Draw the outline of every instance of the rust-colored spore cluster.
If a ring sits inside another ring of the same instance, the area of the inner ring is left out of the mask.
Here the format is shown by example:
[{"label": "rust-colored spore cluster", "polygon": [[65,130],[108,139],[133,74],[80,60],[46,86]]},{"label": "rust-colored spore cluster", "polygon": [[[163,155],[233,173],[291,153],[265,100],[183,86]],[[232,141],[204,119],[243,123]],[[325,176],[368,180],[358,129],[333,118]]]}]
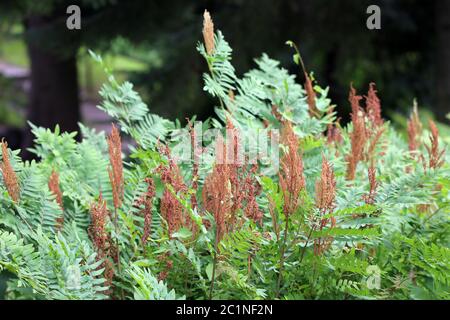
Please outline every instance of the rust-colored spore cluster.
[{"label": "rust-colored spore cluster", "polygon": [[59,205],[62,209],[63,207],[62,194],[59,183],[59,173],[53,170],[49,178],[48,185],[49,189],[55,196],[56,201]]},{"label": "rust-colored spore cluster", "polygon": [[[334,172],[331,165],[323,155],[322,164],[322,170],[320,179],[316,183],[316,206],[322,216],[328,214],[332,213],[335,207],[336,187],[336,182]],[[319,255],[329,248],[333,240],[332,236],[323,238],[316,238],[314,242],[314,254]],[[336,225],[336,221],[334,217],[320,219],[319,224],[319,230],[321,230],[329,224],[331,229]]]},{"label": "rust-colored spore cluster", "polygon": [[320,113],[316,106],[316,95],[313,86],[312,81],[307,72],[304,72],[305,79],[305,83],[304,86],[307,94],[307,98],[308,110],[311,117],[320,117]]},{"label": "rust-colored spore cluster", "polygon": [[385,129],[383,126],[384,121],[381,116],[381,106],[380,101],[376,94],[373,83],[371,83],[366,97],[366,106],[365,111],[360,105],[360,101],[363,97],[356,94],[356,90],[351,86],[350,90],[349,99],[352,110],[351,117],[353,126],[353,130],[350,134],[351,146],[351,152],[346,156],[347,164],[347,168],[346,179],[350,181],[355,179],[357,166],[360,161],[368,161],[372,166],[376,160],[376,147],[381,141]]},{"label": "rust-colored spore cluster", "polygon": [[249,170],[248,167],[241,158],[241,148],[239,140],[239,131],[233,124],[230,117],[228,118],[227,125],[227,142],[220,134],[216,141],[216,162],[211,173],[206,177],[202,192],[204,209],[213,214],[215,219],[217,231],[217,238],[221,239],[225,233],[232,231],[236,226],[238,222],[237,214],[239,210],[243,209],[245,216],[261,224],[263,215],[256,200],[262,189],[256,179],[258,167],[255,162]]},{"label": "rust-colored spore cluster", "polygon": [[323,155],[322,164],[322,168],[320,180],[316,184],[316,207],[322,212],[329,212],[333,211],[335,205],[336,187],[336,182],[333,169],[331,165]]},{"label": "rust-colored spore cluster", "polygon": [[184,195],[187,191],[187,187],[184,182],[179,168],[175,161],[171,156],[169,147],[160,144],[160,152],[166,156],[168,160],[168,165],[161,165],[157,170],[161,177],[161,181],[165,184],[165,187],[161,201],[160,211],[167,224],[169,236],[180,229],[181,226],[186,225],[186,221],[187,219],[184,208],[177,198],[177,195],[180,196]]},{"label": "rust-colored spore cluster", "polygon": [[375,202],[376,192],[377,186],[378,188],[378,183],[376,179],[376,167],[372,166],[368,168],[368,171],[369,188],[369,193],[363,196],[363,199],[367,205],[368,204],[373,205]]},{"label": "rust-colored spore cluster", "polygon": [[209,12],[206,9],[204,12],[203,18],[204,16],[203,25],[203,29],[202,34],[203,32],[204,41],[207,53],[211,56],[213,54],[215,49],[214,30],[214,25]]},{"label": "rust-colored spore cluster", "polygon": [[8,145],[6,141],[2,140],[1,144],[2,152],[2,162],[0,163],[0,167],[3,177],[3,181],[10,196],[12,200],[16,203],[18,203],[20,199],[20,189],[17,176],[10,162],[8,150]]},{"label": "rust-colored spore cluster", "polygon": [[418,150],[420,146],[420,138],[422,134],[422,127],[423,127],[419,117],[418,109],[417,104],[415,101],[414,104],[413,110],[407,123],[408,142],[409,150],[410,151],[412,156],[414,157],[415,156],[414,152]]},{"label": "rust-colored spore cluster", "polygon": [[142,208],[140,212],[144,217],[144,227],[143,234],[141,239],[144,249],[150,235],[151,230],[152,216],[152,212],[153,200],[155,196],[155,187],[154,182],[152,178],[146,178],[144,180],[147,185],[147,189],[145,193],[139,198],[136,205]]},{"label": "rust-colored spore cluster", "polygon": [[111,166],[108,170],[109,175],[112,188],[113,199],[114,207],[115,209],[119,208],[122,204],[124,193],[123,168],[121,145],[121,140],[119,131],[115,125],[112,126],[112,131],[107,141],[108,141],[110,164]]},{"label": "rust-colored spore cluster", "polygon": [[365,159],[372,165],[375,163],[376,159],[376,148],[379,143],[380,143],[382,136],[385,131],[385,127],[378,127],[374,129],[370,142],[369,143],[369,144],[366,155],[365,154]]},{"label": "rust-colored spore cluster", "polygon": [[[60,207],[62,211],[64,210],[63,201],[63,197],[59,182],[59,173],[54,170],[53,170],[49,178],[48,185],[49,189],[51,192],[55,197],[56,201]],[[56,220],[56,226],[57,230],[61,230],[63,228],[64,222],[64,213],[62,213]]]},{"label": "rust-colored spore cluster", "polygon": [[381,114],[381,105],[380,100],[377,95],[377,91],[375,89],[375,84],[370,82],[368,94],[366,98],[366,108],[367,114],[369,121],[377,127],[382,126],[384,122],[382,117]]},{"label": "rust-colored spore cluster", "polygon": [[283,127],[281,137],[281,143],[286,147],[286,151],[282,157],[280,162],[281,168],[279,175],[280,187],[283,193],[284,201],[284,205],[283,210],[286,216],[293,214],[298,209],[299,203],[299,198],[301,190],[305,188],[305,183],[303,162],[301,154],[298,151],[299,145],[299,141],[293,130],[291,122],[285,121]]},{"label": "rust-colored spore cluster", "polygon": [[441,167],[444,163],[444,156],[445,148],[440,149],[439,144],[439,133],[437,128],[435,124],[432,120],[429,120],[429,126],[431,132],[429,137],[431,145],[425,145],[428,155],[428,166],[424,161],[424,168],[428,167],[430,169],[436,169]]},{"label": "rust-colored spore cluster", "polygon": [[364,147],[367,139],[367,135],[365,123],[365,114],[359,103],[362,97],[356,94],[356,90],[352,87],[351,88],[349,98],[351,104],[352,110],[351,116],[353,125],[353,130],[350,135],[351,143],[351,153],[347,157],[348,164],[347,169],[347,180],[354,180],[357,166],[358,163],[362,160],[363,156]]},{"label": "rust-colored spore cluster", "polygon": [[219,157],[221,153],[224,157],[224,163],[228,166],[230,183],[231,183],[232,201],[233,201],[230,216],[230,223],[233,224],[236,222],[236,214],[237,210],[241,209],[245,195],[242,183],[243,169],[243,159],[241,159],[242,151],[239,141],[240,137],[239,131],[233,124],[231,118],[228,117],[226,126],[227,142],[223,145],[225,149],[218,149],[222,151],[219,155]]},{"label": "rust-colored spore cluster", "polygon": [[[206,177],[202,192],[204,209],[213,214],[216,225],[216,241],[219,242],[227,231],[227,224],[230,219],[231,210],[233,205],[233,203],[230,176],[230,167],[223,163],[216,163],[213,168],[212,172]],[[222,138],[219,136],[217,144],[225,149],[225,145]]]},{"label": "rust-colored spore cluster", "polygon": [[105,268],[104,275],[106,283],[111,288],[113,278],[115,273],[112,260],[117,259],[114,255],[115,249],[113,246],[110,236],[106,229],[107,218],[109,215],[106,202],[100,193],[98,201],[91,204],[90,212],[91,214],[91,224],[88,231],[97,253],[97,259],[102,260],[102,265],[98,268]]},{"label": "rust-colored spore cluster", "polygon": [[245,199],[246,204],[244,210],[246,217],[251,219],[261,224],[263,217],[263,213],[260,208],[256,200],[257,196],[261,193],[261,187],[258,183],[255,178],[258,173],[258,165],[254,164],[248,173],[244,181]]}]

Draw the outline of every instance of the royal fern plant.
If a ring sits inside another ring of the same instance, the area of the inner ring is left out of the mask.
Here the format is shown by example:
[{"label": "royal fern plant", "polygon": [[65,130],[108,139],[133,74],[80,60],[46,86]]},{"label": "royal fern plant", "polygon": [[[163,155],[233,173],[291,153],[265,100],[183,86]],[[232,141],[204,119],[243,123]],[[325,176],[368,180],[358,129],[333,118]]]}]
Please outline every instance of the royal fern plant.
[{"label": "royal fern plant", "polygon": [[[335,115],[335,107],[327,97],[328,89],[319,87],[306,70],[295,44],[288,42],[295,50],[294,60],[301,71],[300,76],[290,74],[266,54],[255,60],[255,68],[238,78],[232,64],[232,49],[220,31],[215,32],[209,13],[204,12],[203,41],[196,47],[205,60],[204,91],[217,100],[216,117],[201,123],[192,118],[186,126],[153,114],[130,83],[117,81],[99,56],[91,54],[104,68],[109,78],[100,91],[103,100],[99,108],[114,118],[111,133],[97,132],[80,124],[81,143],[75,139],[76,134],[41,128],[30,124],[35,137],[34,153],[40,161],[21,161],[18,150],[8,150],[7,141],[1,141],[0,184],[0,270],[7,280],[4,297],[10,299],[450,299],[450,231],[449,226],[450,170],[448,149],[436,123],[422,124],[417,107],[413,109],[404,135],[381,117],[381,102],[372,83],[366,95],[359,95],[354,87],[350,87],[351,123],[341,127]],[[134,143],[122,146],[122,138],[126,134]]]}]

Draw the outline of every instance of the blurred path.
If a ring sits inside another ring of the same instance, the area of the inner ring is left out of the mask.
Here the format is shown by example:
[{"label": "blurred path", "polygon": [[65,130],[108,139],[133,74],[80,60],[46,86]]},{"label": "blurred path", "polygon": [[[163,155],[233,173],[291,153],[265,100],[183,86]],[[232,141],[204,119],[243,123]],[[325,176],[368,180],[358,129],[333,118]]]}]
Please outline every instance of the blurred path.
[{"label": "blurred path", "polygon": [[[99,100],[88,98],[86,94],[81,89],[80,96],[80,105],[82,120],[84,124],[91,128],[94,128],[98,131],[104,131],[108,134],[111,130],[111,124],[113,120],[110,116],[96,107],[99,102]],[[0,75],[15,82],[20,90],[21,90],[28,94],[31,84],[29,78],[30,73],[29,69],[7,63],[0,60]],[[125,147],[132,142],[128,139],[122,144]],[[0,132],[2,132],[5,128],[0,125]]]},{"label": "blurred path", "polygon": [[18,66],[9,64],[0,60],[0,74],[7,78],[16,79],[25,79],[29,77],[29,69]]}]

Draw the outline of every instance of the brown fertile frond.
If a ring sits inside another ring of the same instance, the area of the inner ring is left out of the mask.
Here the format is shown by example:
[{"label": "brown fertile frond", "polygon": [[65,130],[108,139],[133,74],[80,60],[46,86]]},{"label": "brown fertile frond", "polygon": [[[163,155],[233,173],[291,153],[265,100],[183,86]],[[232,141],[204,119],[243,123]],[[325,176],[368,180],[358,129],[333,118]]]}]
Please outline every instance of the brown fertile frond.
[{"label": "brown fertile frond", "polygon": [[444,156],[445,149],[439,150],[439,133],[437,128],[435,124],[432,120],[429,120],[430,131],[431,131],[430,135],[430,139],[431,145],[425,145],[429,157],[428,168],[433,169],[439,168],[440,167],[444,164],[444,160],[443,156]]},{"label": "brown fertile frond", "polygon": [[377,91],[375,89],[375,84],[370,82],[368,94],[366,98],[366,109],[367,115],[371,123],[376,127],[383,125],[383,120],[381,114],[381,104],[379,99],[377,95]]},{"label": "brown fertile frond", "polygon": [[174,232],[178,231],[183,224],[183,208],[174,194],[170,190],[166,188],[163,193],[163,196],[161,200],[161,204],[160,208],[162,215],[165,219],[167,223],[169,237],[171,237]]},{"label": "brown fertile frond", "polygon": [[364,200],[366,204],[371,204],[371,205],[375,203],[376,190],[378,186],[378,183],[376,179],[376,169],[373,165],[368,168],[368,175],[370,190],[369,188],[369,193],[365,195],[363,195],[363,200]]},{"label": "brown fertile frond", "polygon": [[316,207],[323,213],[327,212],[331,212],[334,208],[335,204],[336,188],[336,182],[334,172],[331,165],[323,155],[322,160],[322,170],[320,180],[316,182]]},{"label": "brown fertile frond", "polygon": [[282,129],[281,142],[287,149],[282,157],[280,162],[281,166],[281,169],[279,174],[280,186],[283,193],[284,201],[284,205],[283,209],[286,216],[293,214],[297,209],[299,205],[299,197],[301,190],[305,188],[304,170],[302,156],[298,153],[299,142],[290,122],[286,121]]},{"label": "brown fertile frond", "polygon": [[[59,205],[62,211],[63,210],[64,210],[62,197],[62,193],[59,184],[59,174],[55,171],[53,170],[49,178],[48,185],[50,192],[55,195],[56,199],[56,201]],[[56,226],[57,230],[61,230],[64,224],[64,212],[61,216],[56,219]]]},{"label": "brown fertile frond", "polygon": [[185,225],[184,216],[185,209],[175,195],[181,195],[187,192],[187,188],[184,182],[179,168],[175,161],[171,156],[169,146],[160,146],[160,152],[168,157],[168,164],[159,166],[156,172],[160,173],[162,182],[165,184],[165,187],[161,201],[160,211],[163,217],[166,221],[168,226],[168,233],[170,237],[174,232],[178,231],[181,226]]},{"label": "brown fertile frond", "polygon": [[366,131],[364,117],[362,116],[356,117],[356,122],[353,122],[353,131],[350,135],[351,141],[351,153],[347,157],[348,164],[347,165],[347,177],[346,175],[347,180],[354,180],[358,163],[362,160],[364,148],[366,140]]},{"label": "brown fertile frond", "polygon": [[245,192],[245,198],[246,204],[244,210],[245,216],[253,220],[258,223],[262,223],[263,213],[260,209],[258,204],[256,198],[261,192],[261,186],[257,183],[256,177],[258,169],[258,165],[254,164],[248,173],[245,179],[243,189]]},{"label": "brown fertile frond", "polygon": [[[336,182],[334,172],[330,163],[326,160],[325,156],[322,156],[322,168],[320,180],[316,181],[316,206],[319,210],[320,214],[323,215],[332,213],[335,207],[336,187]],[[318,238],[314,240],[314,254],[319,255],[329,248],[333,240],[332,236],[331,237]],[[336,221],[334,217],[320,219],[318,228],[321,230],[330,224],[330,228],[334,228],[336,224]]]},{"label": "brown fertile frond", "polygon": [[414,103],[413,110],[407,123],[408,141],[409,149],[411,153],[419,149],[420,145],[420,138],[422,134],[422,129],[423,127],[419,117],[418,109],[416,100]]},{"label": "brown fertile frond", "polygon": [[2,140],[1,144],[2,150],[2,161],[0,164],[0,169],[2,172],[3,180],[9,195],[15,203],[18,203],[20,199],[20,189],[17,176],[10,162],[8,150],[8,145],[6,141]]},{"label": "brown fertile frond", "polygon": [[[230,179],[230,167],[222,162],[219,161],[214,164],[213,170],[205,179],[205,180],[202,192],[204,208],[209,212],[213,214],[216,224],[216,241],[218,242],[221,240],[227,229],[226,224],[233,205],[231,184]],[[220,135],[217,139],[217,148],[222,148],[223,151],[226,147],[222,137]]]},{"label": "brown fertile frond", "polygon": [[[91,204],[90,212],[91,214],[91,224],[88,230],[89,235],[97,252],[97,260],[104,260],[98,269],[105,268],[104,275],[107,286],[111,286],[114,275],[114,269],[112,261],[109,259],[114,259],[114,250],[112,241],[106,229],[106,220],[109,215],[106,202],[103,198],[101,192],[98,201]],[[110,289],[109,293],[111,293]]]},{"label": "brown fertile frond", "polygon": [[203,16],[204,17],[203,24],[203,29],[202,34],[203,32],[204,41],[207,53],[211,56],[214,52],[215,47],[214,32],[214,25],[209,12],[205,9]]},{"label": "brown fertile frond", "polygon": [[121,149],[121,140],[119,131],[113,123],[111,133],[107,140],[108,142],[110,163],[111,167],[108,170],[110,181],[112,188],[113,197],[113,201],[115,209],[119,208],[122,204],[124,193],[123,168],[122,156]]},{"label": "brown fertile frond", "polygon": [[351,118],[354,123],[360,115],[364,113],[360,105],[360,100],[362,100],[362,96],[356,94],[356,92],[355,88],[351,84],[350,88],[349,97],[348,99],[351,105]]},{"label": "brown fertile frond", "polygon": [[91,214],[91,225],[89,229],[92,241],[97,250],[103,251],[106,250],[109,239],[109,236],[106,230],[106,220],[109,215],[106,203],[101,194],[100,195],[98,201],[91,204],[90,212]]},{"label": "brown fertile frond", "polygon": [[371,140],[368,148],[367,155],[367,160],[371,162],[373,164],[376,159],[376,153],[375,155],[376,148],[385,130],[385,128],[383,127],[378,127],[375,134]]},{"label": "brown fertile frond", "polygon": [[226,147],[225,154],[226,164],[228,165],[229,179],[231,185],[232,199],[233,204],[231,209],[229,223],[231,227],[236,222],[236,212],[242,208],[246,190],[245,191],[243,183],[245,168],[243,165],[242,152],[240,140],[240,130],[234,126],[230,117],[227,117],[226,132],[226,137],[227,139],[225,149]]},{"label": "brown fertile frond", "polygon": [[55,195],[56,199],[56,201],[63,210],[63,208],[62,193],[59,184],[59,174],[55,171],[53,170],[49,178],[48,185],[50,191]]},{"label": "brown fertile frond", "polygon": [[142,245],[145,247],[146,244],[151,231],[152,215],[152,211],[153,199],[155,196],[155,187],[153,179],[149,178],[145,178],[145,182],[147,185],[147,189],[145,193],[138,199],[137,204],[139,206],[143,206],[140,212],[144,217],[144,228],[142,238],[141,237]]},{"label": "brown fertile frond", "polygon": [[359,104],[360,99],[361,101],[361,96],[357,96],[355,89],[351,87],[349,98],[350,104],[351,102],[352,112],[351,116],[353,125],[353,130],[350,135],[351,143],[351,153],[346,157],[348,162],[347,167],[347,174],[346,176],[347,180],[353,180],[355,176],[357,165],[363,158],[363,153],[364,149],[367,139],[367,132],[365,122],[365,117],[364,113]]},{"label": "brown fertile frond", "polygon": [[309,76],[306,72],[304,72],[305,80],[305,84],[304,84],[307,95],[307,100],[309,111],[310,116],[313,117],[320,117],[320,115],[319,111],[316,106],[316,95],[313,87],[311,78]]},{"label": "brown fertile frond", "polygon": [[226,142],[221,134],[216,138],[216,162],[211,173],[205,180],[203,191],[203,201],[205,209],[214,214],[217,227],[217,234],[219,241],[225,233],[230,232],[237,226],[237,214],[238,210],[243,209],[245,215],[249,218],[253,219],[258,222],[261,222],[262,214],[256,201],[256,196],[261,192],[260,187],[255,177],[258,168],[255,164],[249,171],[242,158],[242,153],[240,141],[240,133],[239,129],[235,127],[230,116],[228,116],[226,126]]},{"label": "brown fertile frond", "polygon": [[242,151],[240,141],[240,133],[239,129],[235,127],[230,117],[227,117],[226,131],[227,135],[227,144],[226,149],[227,147],[226,153],[227,151],[226,163],[231,164],[237,167],[241,167],[243,163],[242,155]]}]

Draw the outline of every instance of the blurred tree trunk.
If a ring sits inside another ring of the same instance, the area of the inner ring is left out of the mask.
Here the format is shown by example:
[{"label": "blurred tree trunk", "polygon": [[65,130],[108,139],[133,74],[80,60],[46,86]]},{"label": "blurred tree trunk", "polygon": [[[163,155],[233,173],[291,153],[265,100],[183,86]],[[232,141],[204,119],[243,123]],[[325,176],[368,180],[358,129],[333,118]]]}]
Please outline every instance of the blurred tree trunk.
[{"label": "blurred tree trunk", "polygon": [[435,112],[437,119],[443,122],[449,122],[445,115],[450,112],[450,0],[437,0],[436,3],[437,51],[437,71],[436,73],[437,77],[436,81],[437,97],[437,101],[434,112]]},{"label": "blurred tree trunk", "polygon": [[[78,130],[78,123],[80,119],[76,53],[69,54],[65,53],[64,55],[54,53],[43,47],[39,41],[26,40],[31,70],[31,87],[27,112],[27,120],[35,125],[53,129],[58,123],[62,131],[74,132]],[[47,23],[45,18],[37,17],[32,17],[27,20],[26,24],[27,32],[33,32],[33,28],[39,28],[43,26]],[[31,159],[32,155],[24,149],[32,146],[33,138],[27,127],[22,148],[25,158]]]}]

